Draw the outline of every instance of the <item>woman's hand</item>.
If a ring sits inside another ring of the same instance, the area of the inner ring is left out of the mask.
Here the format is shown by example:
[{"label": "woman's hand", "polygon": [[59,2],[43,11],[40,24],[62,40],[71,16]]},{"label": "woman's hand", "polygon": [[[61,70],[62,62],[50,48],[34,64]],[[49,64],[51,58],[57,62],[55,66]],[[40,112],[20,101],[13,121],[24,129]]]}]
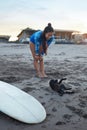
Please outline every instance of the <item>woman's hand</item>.
[{"label": "woman's hand", "polygon": [[43,61],[43,56],[40,56],[39,59],[41,61]]},{"label": "woman's hand", "polygon": [[35,55],[34,59],[37,61],[42,61],[43,59],[44,58],[40,55]]},{"label": "woman's hand", "polygon": [[34,58],[37,62],[40,58],[40,56],[39,55],[35,55]]}]

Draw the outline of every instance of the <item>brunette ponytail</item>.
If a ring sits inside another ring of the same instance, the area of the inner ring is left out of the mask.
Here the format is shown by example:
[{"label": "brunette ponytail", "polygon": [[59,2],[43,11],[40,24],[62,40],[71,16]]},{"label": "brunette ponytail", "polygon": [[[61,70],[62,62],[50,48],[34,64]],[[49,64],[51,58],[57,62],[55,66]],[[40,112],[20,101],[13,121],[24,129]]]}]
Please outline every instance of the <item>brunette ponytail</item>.
[{"label": "brunette ponytail", "polygon": [[51,27],[51,23],[48,23],[48,26],[45,27],[42,35],[42,45],[44,53],[46,54],[46,41],[45,34],[50,32],[54,32],[54,30],[52,26]]}]

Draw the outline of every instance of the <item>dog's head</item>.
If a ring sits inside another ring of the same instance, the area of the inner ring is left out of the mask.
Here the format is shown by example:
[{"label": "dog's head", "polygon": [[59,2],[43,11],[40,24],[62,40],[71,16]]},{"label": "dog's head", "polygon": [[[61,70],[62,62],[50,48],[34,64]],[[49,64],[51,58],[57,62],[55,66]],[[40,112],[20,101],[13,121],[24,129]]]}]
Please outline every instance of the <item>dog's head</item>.
[{"label": "dog's head", "polygon": [[54,90],[55,86],[56,83],[57,85],[58,81],[58,80],[51,79],[49,82],[50,87]]}]

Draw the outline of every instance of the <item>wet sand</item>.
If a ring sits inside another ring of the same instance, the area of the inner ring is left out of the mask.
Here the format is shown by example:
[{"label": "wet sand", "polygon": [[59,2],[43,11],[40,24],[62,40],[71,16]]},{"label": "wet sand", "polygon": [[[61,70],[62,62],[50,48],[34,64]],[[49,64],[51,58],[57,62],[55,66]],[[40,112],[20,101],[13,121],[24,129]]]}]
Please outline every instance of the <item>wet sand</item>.
[{"label": "wet sand", "polygon": [[[33,62],[29,48],[28,44],[11,44],[0,43],[0,80],[4,81],[13,85],[14,85],[19,88],[33,96],[40,101],[45,108],[47,113],[47,115],[46,120],[39,124],[25,124],[9,117],[1,112],[0,113],[0,130],[46,130],[86,130],[87,128],[87,54],[87,45],[53,45],[48,51],[48,56],[44,57],[45,63],[45,69],[48,76],[48,78],[39,78],[35,76],[35,71],[33,66]],[[68,78],[67,79],[64,83],[67,87],[72,87],[72,89],[76,92],[73,94],[65,94],[62,96],[60,96],[49,87],[49,83],[50,79],[60,79],[64,77]]]}]

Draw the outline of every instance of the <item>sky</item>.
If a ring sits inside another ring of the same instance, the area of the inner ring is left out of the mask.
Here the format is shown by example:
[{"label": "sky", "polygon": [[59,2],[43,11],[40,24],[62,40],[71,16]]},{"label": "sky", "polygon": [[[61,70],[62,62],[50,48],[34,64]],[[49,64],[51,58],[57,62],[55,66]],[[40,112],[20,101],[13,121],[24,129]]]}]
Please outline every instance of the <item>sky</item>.
[{"label": "sky", "polygon": [[9,35],[11,36],[10,40],[15,40],[17,39],[17,35],[24,29],[28,27],[34,29],[39,29],[43,30],[47,25],[50,22],[52,25],[54,29],[62,29],[79,31],[83,33],[87,33],[87,0],[1,0],[0,3],[0,35]]}]

